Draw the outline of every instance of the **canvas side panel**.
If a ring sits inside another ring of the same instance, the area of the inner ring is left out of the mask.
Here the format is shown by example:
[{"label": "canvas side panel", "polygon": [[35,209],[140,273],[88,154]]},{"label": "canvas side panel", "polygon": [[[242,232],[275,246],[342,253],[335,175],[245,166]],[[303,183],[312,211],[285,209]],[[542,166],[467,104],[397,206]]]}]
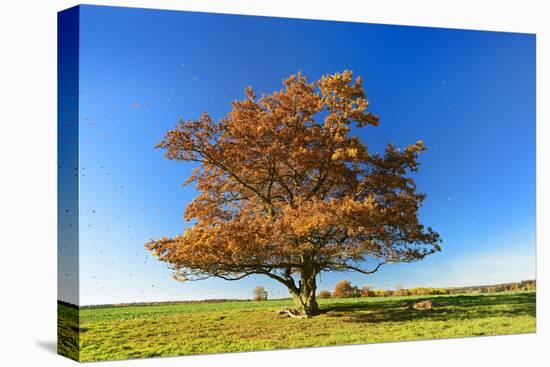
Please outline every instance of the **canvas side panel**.
[{"label": "canvas side panel", "polygon": [[79,131],[78,122],[79,100],[79,7],[74,7],[58,13],[58,336],[57,349],[59,354],[79,361],[79,223]]}]

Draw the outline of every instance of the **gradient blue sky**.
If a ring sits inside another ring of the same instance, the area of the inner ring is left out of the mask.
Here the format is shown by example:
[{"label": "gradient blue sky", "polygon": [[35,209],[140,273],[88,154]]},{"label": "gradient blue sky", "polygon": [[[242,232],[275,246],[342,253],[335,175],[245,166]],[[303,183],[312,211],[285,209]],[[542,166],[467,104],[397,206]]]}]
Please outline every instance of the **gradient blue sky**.
[{"label": "gradient blue sky", "polygon": [[281,89],[281,79],[300,70],[313,79],[348,68],[363,77],[372,112],[380,115],[380,127],[355,130],[372,151],[380,151],[389,141],[401,146],[423,139],[427,147],[419,173],[415,175],[419,189],[428,194],[420,219],[442,234],[442,252],[417,263],[386,266],[373,276],[337,273],[321,273],[319,289],[330,289],[342,278],[359,285],[370,284],[375,287],[454,286],[515,281],[535,277],[535,35],[272,18],[84,6],[80,7],[80,304],[218,298],[249,298],[254,285],[263,285],[273,297],[287,297],[287,289],[264,277],[252,277],[234,283],[220,280],[180,283],[171,279],[169,269],[149,254],[142,245],[152,238],[180,233],[188,224],[181,218],[186,205],[196,193],[193,187],[181,187],[193,166],[164,159],[162,151],[152,149],[166,131],[174,126],[179,117],[196,118],[206,109],[215,117],[222,117],[230,108],[229,102],[243,97],[243,89],[250,84],[260,93]]}]

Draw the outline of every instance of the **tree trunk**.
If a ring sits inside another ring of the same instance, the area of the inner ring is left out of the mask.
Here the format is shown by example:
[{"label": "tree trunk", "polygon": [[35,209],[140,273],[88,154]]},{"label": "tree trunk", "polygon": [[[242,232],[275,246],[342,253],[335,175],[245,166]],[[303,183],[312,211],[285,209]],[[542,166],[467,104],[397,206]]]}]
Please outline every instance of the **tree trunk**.
[{"label": "tree trunk", "polygon": [[300,314],[310,316],[319,315],[319,308],[316,299],[316,274],[312,273],[303,272],[301,277],[299,289],[290,292],[295,303],[296,308]]}]

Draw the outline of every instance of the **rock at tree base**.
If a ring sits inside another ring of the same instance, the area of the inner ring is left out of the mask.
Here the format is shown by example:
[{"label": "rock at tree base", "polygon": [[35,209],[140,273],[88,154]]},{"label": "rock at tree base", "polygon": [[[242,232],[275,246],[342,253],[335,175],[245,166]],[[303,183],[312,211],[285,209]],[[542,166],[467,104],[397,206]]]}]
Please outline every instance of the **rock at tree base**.
[{"label": "rock at tree base", "polygon": [[430,300],[426,300],[418,302],[413,302],[409,303],[408,307],[411,309],[420,310],[426,310],[431,309],[437,305],[436,303]]}]

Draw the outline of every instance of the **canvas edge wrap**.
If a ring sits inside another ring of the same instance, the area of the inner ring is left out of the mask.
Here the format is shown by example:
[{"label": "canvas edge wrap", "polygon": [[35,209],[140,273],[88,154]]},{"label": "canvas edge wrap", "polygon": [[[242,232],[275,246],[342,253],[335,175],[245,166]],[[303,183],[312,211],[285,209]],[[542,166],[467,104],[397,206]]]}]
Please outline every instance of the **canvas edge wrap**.
[{"label": "canvas edge wrap", "polygon": [[80,8],[76,6],[59,12],[57,17],[58,33],[58,71],[57,79],[58,85],[58,137],[58,171],[58,222],[58,288],[57,353],[73,360],[80,360],[79,295],[79,177],[80,173],[79,158],[79,38],[80,16]]}]

